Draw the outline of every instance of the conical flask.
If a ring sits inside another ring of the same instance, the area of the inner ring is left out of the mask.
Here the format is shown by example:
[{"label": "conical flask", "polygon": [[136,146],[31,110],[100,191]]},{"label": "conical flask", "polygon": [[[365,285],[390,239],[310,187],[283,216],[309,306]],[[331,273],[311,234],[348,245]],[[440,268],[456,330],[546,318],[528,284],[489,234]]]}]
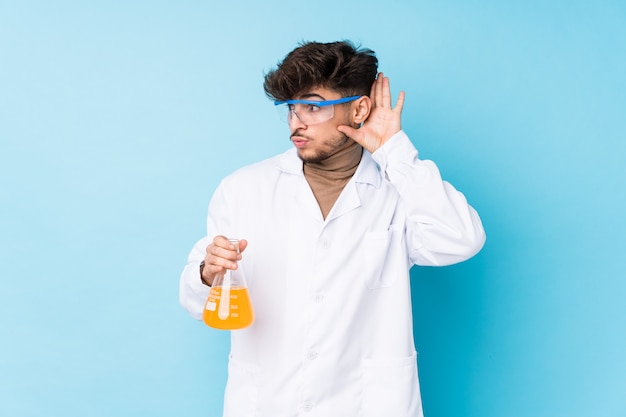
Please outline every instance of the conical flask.
[{"label": "conical flask", "polygon": [[[239,264],[236,270],[227,270],[222,274],[216,276],[207,299],[203,313],[203,320],[206,325],[217,329],[230,330],[241,329],[250,326],[254,320],[254,314],[243,270]],[[229,239],[230,242],[239,250],[239,241],[235,239]]]}]

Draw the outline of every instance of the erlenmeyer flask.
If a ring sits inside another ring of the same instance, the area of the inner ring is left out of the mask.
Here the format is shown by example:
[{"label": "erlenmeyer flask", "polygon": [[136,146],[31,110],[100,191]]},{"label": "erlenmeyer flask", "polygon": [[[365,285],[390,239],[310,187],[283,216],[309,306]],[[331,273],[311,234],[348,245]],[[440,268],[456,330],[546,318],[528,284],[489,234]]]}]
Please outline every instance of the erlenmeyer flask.
[{"label": "erlenmeyer flask", "polygon": [[[203,315],[203,321],[209,326],[218,329],[230,330],[241,329],[250,326],[254,320],[254,315],[244,274],[240,264],[236,270],[226,270],[225,273],[216,276],[205,304]],[[239,241],[235,239],[229,239],[230,242],[239,250]]]}]

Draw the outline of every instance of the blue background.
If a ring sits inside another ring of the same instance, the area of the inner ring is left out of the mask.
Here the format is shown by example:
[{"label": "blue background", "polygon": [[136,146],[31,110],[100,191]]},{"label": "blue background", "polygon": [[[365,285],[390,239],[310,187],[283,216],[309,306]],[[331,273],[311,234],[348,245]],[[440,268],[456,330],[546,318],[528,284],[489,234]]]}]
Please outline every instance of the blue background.
[{"label": "blue background", "polygon": [[626,416],[626,290],[624,258],[626,196],[623,165],[626,158],[626,5],[620,1],[385,1],[250,2],[158,1],[25,1],[0,3],[0,416],[220,416],[229,337],[190,319],[178,304],[178,278],[192,244],[204,234],[207,203],[219,179],[238,167],[288,149],[288,134],[262,90],[262,75],[302,40],[330,41],[348,38],[375,50],[395,92],[407,91],[403,125],[424,158],[436,160],[445,178],[463,191],[482,217],[489,238],[482,253],[457,267],[413,269],[415,328],[426,417]]}]

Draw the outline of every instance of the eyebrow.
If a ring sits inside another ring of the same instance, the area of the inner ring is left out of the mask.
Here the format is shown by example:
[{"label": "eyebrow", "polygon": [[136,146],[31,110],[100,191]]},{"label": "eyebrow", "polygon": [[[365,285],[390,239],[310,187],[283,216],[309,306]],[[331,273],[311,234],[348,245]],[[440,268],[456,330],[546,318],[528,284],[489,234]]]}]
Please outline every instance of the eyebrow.
[{"label": "eyebrow", "polygon": [[321,99],[322,101],[326,101],[326,99],[322,96],[318,94],[313,93],[309,93],[301,96],[300,99],[304,99],[304,100],[316,97]]}]

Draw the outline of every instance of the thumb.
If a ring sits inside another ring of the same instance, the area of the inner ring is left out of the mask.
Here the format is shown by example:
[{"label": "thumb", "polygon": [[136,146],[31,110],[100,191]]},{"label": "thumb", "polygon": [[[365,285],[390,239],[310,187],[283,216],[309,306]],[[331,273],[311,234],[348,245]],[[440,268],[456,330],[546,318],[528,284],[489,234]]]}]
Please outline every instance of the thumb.
[{"label": "thumb", "polygon": [[362,131],[346,125],[341,125],[337,127],[338,131],[344,134],[351,139],[360,144],[363,145],[364,135]]}]

